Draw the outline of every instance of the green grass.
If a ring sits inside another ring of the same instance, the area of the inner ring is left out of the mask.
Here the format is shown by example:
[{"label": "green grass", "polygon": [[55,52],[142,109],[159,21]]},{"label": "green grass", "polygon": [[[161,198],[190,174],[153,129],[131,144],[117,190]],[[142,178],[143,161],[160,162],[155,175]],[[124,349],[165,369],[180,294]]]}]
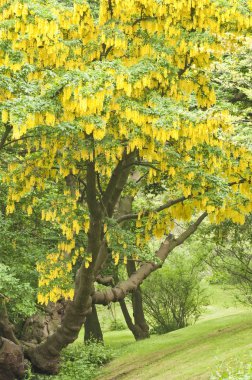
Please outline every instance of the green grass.
[{"label": "green grass", "polygon": [[216,372],[220,368],[224,368],[227,362],[229,367],[237,366],[237,362],[250,362],[252,354],[252,312],[237,304],[230,289],[223,290],[218,286],[210,286],[210,305],[206,308],[206,312],[195,325],[160,336],[153,336],[149,339],[141,342],[134,342],[131,333],[127,330],[104,333],[105,343],[116,349],[117,358],[101,370],[98,380],[146,380],[150,379],[161,380],[185,380],[210,379],[211,374]]},{"label": "green grass", "polygon": [[120,357],[114,360],[107,366],[102,371],[100,379],[107,380],[118,379],[137,380],[154,379],[158,380],[175,379],[187,380],[192,379],[209,379],[210,375],[225,361],[238,356],[240,360],[246,361],[252,349],[252,312],[241,312],[240,313],[207,321],[203,321],[195,325],[160,336],[156,336],[144,341],[130,344],[120,350]]}]

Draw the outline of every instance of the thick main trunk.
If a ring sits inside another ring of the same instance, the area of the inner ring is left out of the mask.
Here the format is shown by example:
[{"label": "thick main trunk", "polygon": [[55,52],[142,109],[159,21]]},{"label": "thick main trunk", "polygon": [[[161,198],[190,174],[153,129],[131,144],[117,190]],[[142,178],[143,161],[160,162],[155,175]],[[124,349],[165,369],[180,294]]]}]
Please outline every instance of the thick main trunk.
[{"label": "thick main trunk", "polygon": [[92,307],[92,311],[91,313],[87,315],[84,325],[85,329],[84,340],[85,344],[93,341],[99,342],[103,342],[103,335],[100,324],[96,307],[94,304]]},{"label": "thick main trunk", "polygon": [[27,350],[27,355],[34,367],[34,369],[40,372],[50,374],[56,374],[59,370],[59,363],[61,350],[76,339],[83,324],[86,316],[91,310],[91,302],[92,304],[91,294],[93,287],[93,272],[91,268],[87,269],[86,270],[83,264],[78,273],[76,280],[76,284],[74,300],[67,305],[64,317],[63,318],[61,324],[54,333],[46,339],[46,341],[35,347]]}]

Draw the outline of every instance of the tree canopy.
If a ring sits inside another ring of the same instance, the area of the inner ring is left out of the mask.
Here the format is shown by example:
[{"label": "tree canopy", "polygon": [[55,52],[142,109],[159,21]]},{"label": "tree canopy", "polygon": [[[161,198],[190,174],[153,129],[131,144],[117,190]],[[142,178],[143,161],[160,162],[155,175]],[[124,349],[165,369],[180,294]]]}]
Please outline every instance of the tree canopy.
[{"label": "tree canopy", "polygon": [[[91,214],[102,213],[103,232],[109,245],[111,236],[118,241],[117,250],[113,255],[116,264],[126,248],[131,255],[147,242],[151,236],[161,237],[173,230],[174,218],[188,220],[201,211],[207,211],[212,221],[219,222],[226,218],[243,224],[245,212],[251,212],[251,153],[244,147],[232,142],[229,115],[217,105],[209,68],[212,62],[239,44],[241,30],[250,26],[250,20],[246,13],[246,3],[208,1],[152,1],[130,1],[125,4],[119,1],[101,1],[98,20],[85,2],[48,2],[46,6],[40,1],[2,2],[1,43],[1,93],[2,127],[11,134],[9,146],[19,145],[18,150],[24,153],[10,157],[8,173],[5,179],[10,185],[8,212],[14,212],[15,203],[25,196],[27,200],[27,213],[31,214],[43,191],[49,192],[41,218],[59,225],[65,238],[58,246],[58,252],[50,252],[47,257],[50,266],[64,258],[65,267],[52,266],[42,281],[41,285],[71,269],[79,256],[84,256],[87,268],[93,255],[86,251],[84,235],[89,231]],[[164,205],[144,213],[140,209],[135,216],[137,229],[136,241],[127,242],[124,235],[111,219],[118,196],[122,189],[136,195],[151,184],[160,185],[163,196],[158,198]],[[40,295],[40,303],[50,299],[55,300],[63,290],[58,287],[44,298]],[[126,180],[134,167],[136,179]],[[38,266],[40,272],[47,272],[46,263]],[[70,289],[64,296],[74,295]],[[147,220],[143,228],[142,217]],[[54,191],[49,190],[57,183]],[[72,255],[66,260],[66,253]]]}]

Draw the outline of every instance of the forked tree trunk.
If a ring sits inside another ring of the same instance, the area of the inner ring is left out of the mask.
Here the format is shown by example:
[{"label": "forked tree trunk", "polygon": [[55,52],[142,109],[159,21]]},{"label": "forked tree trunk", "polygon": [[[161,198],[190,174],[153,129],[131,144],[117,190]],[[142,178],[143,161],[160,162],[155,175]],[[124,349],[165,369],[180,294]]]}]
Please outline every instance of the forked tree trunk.
[{"label": "forked tree trunk", "polygon": [[91,303],[107,305],[111,302],[117,302],[123,300],[128,293],[134,291],[150,273],[160,268],[170,252],[175,248],[180,245],[195,232],[200,224],[206,217],[208,213],[204,213],[177,238],[175,238],[170,234],[161,245],[159,249],[156,253],[156,257],[160,260],[159,264],[153,262],[143,263],[141,267],[136,270],[127,280],[116,285],[115,287],[103,292],[97,291],[92,294],[94,283],[94,270],[92,265],[87,269],[82,265],[77,275],[74,300],[68,304],[61,326],[57,330],[53,335],[49,336],[45,342],[32,349],[30,348],[27,353],[32,363],[37,369],[46,373],[53,374],[57,373],[59,368],[59,358],[61,350],[76,339],[85,319],[85,316],[91,311]]},{"label": "forked tree trunk", "polygon": [[[127,324],[134,336],[136,340],[141,340],[145,339],[149,337],[149,327],[145,319],[143,306],[141,289],[139,284],[139,286],[132,292],[131,296],[133,313],[134,323],[130,324],[131,323]],[[128,275],[130,278],[132,274],[136,272],[136,268],[135,263],[133,260],[128,260],[127,265],[127,269]],[[121,304],[122,311],[124,315],[125,318],[126,316],[126,309],[125,311],[126,304],[124,305]],[[127,323],[128,317],[127,315],[127,320],[125,319]]]},{"label": "forked tree trunk", "polygon": [[[131,297],[133,312],[134,323],[132,320],[127,308],[125,301],[123,299],[120,303],[121,309],[125,319],[126,324],[133,334],[136,340],[141,340],[149,337],[149,327],[145,319],[144,314],[142,299],[142,295],[140,285],[136,289],[132,291]],[[120,199],[118,211],[118,215],[121,216],[129,214],[132,210],[133,197],[128,196]],[[136,270],[136,266],[134,261],[131,258],[127,263],[127,272],[129,278]],[[126,229],[126,224],[124,226]]]},{"label": "forked tree trunk", "polygon": [[98,342],[102,342],[103,344],[103,335],[100,324],[96,307],[94,304],[92,307],[92,311],[91,313],[87,315],[84,325],[85,329],[84,340],[85,344],[93,341]]},{"label": "forked tree trunk", "polygon": [[[59,370],[59,363],[61,350],[76,339],[87,315],[92,311],[92,297],[94,286],[94,278],[98,273],[104,259],[100,260],[99,256],[103,257],[104,246],[106,246],[105,241],[102,243],[104,235],[103,230],[103,211],[104,207],[108,216],[112,217],[115,206],[126,183],[131,169],[130,163],[134,160],[136,152],[131,153],[127,155],[126,151],[123,158],[114,170],[106,190],[103,194],[103,198],[101,203],[98,201],[99,197],[97,193],[97,178],[94,161],[88,161],[86,167],[86,199],[90,216],[90,227],[88,233],[88,239],[87,252],[92,255],[92,262],[89,268],[85,268],[84,261],[78,272],[75,285],[75,292],[73,301],[68,303],[65,313],[61,323],[56,332],[47,338],[46,341],[35,347],[27,350],[27,355],[31,361],[35,369],[38,371],[50,374],[57,374]],[[68,186],[72,187],[71,182]],[[90,140],[92,143],[92,136]]]}]

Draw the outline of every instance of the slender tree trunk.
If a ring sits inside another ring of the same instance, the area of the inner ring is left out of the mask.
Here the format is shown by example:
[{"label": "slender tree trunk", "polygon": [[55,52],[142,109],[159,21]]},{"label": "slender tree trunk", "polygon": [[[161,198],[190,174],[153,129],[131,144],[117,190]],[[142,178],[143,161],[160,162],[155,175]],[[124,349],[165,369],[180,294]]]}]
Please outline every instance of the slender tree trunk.
[{"label": "slender tree trunk", "polygon": [[[136,340],[141,340],[149,337],[149,327],[145,319],[144,314],[142,299],[142,295],[140,285],[132,292],[131,296],[133,312],[134,323],[132,321],[125,302],[123,299],[120,303],[121,309],[125,319],[127,325],[133,334]],[[120,199],[119,205],[118,212],[119,217],[125,215],[129,214],[132,210],[133,198],[129,196]],[[136,270],[135,262],[133,260],[128,260],[127,265],[127,269],[128,277],[130,277]]]},{"label": "slender tree trunk", "polygon": [[84,325],[85,329],[84,340],[85,343],[88,343],[94,341],[103,343],[103,335],[100,324],[96,307],[94,304],[92,307],[92,311],[91,313],[87,315]]},{"label": "slender tree trunk", "polygon": [[[149,327],[147,323],[145,318],[144,313],[142,298],[142,294],[140,286],[140,284],[131,294],[133,313],[135,329],[135,333],[133,332],[134,336],[136,340],[140,340],[145,339],[149,337]],[[129,278],[134,272],[135,274],[136,270],[135,262],[130,260],[127,263],[127,270]]]}]

